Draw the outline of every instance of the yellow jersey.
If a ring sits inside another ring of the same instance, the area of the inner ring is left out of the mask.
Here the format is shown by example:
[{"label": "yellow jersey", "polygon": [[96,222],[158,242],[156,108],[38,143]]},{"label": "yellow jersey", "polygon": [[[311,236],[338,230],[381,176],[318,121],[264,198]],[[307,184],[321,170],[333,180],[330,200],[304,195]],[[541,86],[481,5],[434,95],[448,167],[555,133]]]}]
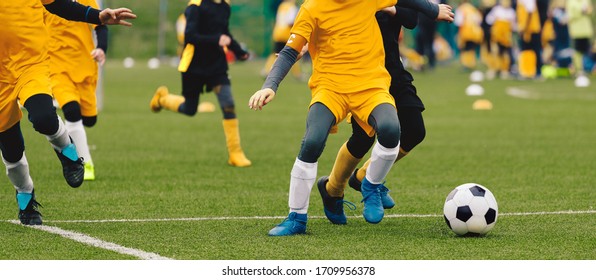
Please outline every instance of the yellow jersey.
[{"label": "yellow jersey", "polygon": [[43,21],[43,17],[45,9],[42,5],[52,3],[54,0],[1,0],[0,5],[0,47],[0,82],[14,84],[24,69],[28,66],[40,63],[48,59],[47,52],[47,47],[48,35]]},{"label": "yellow jersey", "polygon": [[[95,44],[93,40],[93,29],[96,25],[81,22],[70,21],[45,11],[45,21],[50,37],[49,45],[50,67],[52,74],[61,73],[67,73],[74,82],[82,82],[87,77],[95,77],[98,72],[96,61],[92,58],[90,53],[95,48]],[[97,9],[99,8],[95,0],[78,0],[79,3]]]},{"label": "yellow jersey", "polygon": [[391,78],[384,65],[385,57],[381,33],[374,14],[379,10],[396,4],[397,0],[334,0],[326,1],[306,0],[301,6],[291,31],[292,35],[288,41],[291,45],[293,34],[299,35],[307,40],[309,52],[312,58],[313,70],[309,83],[310,90],[329,89],[338,93],[351,93],[373,88],[382,88],[388,90]]}]

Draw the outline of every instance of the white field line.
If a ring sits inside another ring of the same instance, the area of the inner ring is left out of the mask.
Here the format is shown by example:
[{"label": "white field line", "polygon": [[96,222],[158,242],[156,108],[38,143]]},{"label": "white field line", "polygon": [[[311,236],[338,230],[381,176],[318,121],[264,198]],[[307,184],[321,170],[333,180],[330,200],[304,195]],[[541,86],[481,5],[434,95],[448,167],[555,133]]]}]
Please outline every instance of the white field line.
[{"label": "white field line", "polygon": [[[135,222],[165,222],[188,221],[207,221],[230,220],[262,220],[283,219],[287,216],[224,216],[222,217],[200,217],[178,218],[160,218],[138,219],[112,219],[90,220],[47,220],[44,222],[53,223],[119,223],[128,222],[126,223]],[[547,215],[565,215],[588,214],[596,214],[596,210],[562,210],[564,211],[523,212],[503,213],[499,213],[499,216],[524,216]],[[389,214],[384,216],[384,218],[417,218],[438,217],[442,217],[442,214]],[[309,216],[309,219],[326,219],[326,216]],[[346,216],[360,216],[358,215],[350,215],[350,212],[346,212]],[[9,222],[18,223],[16,220],[9,220]]]},{"label": "white field line", "polygon": [[[117,244],[105,241],[83,234],[77,232],[66,230],[54,226],[38,225],[34,226],[28,226],[28,227],[39,230],[59,235],[62,237],[73,240],[77,242],[89,245],[95,247],[116,252],[121,254],[133,256],[143,260],[171,260],[170,258],[164,257],[157,254],[136,249],[132,248],[125,247]],[[20,222],[15,220],[10,222],[17,224],[20,224]]]}]

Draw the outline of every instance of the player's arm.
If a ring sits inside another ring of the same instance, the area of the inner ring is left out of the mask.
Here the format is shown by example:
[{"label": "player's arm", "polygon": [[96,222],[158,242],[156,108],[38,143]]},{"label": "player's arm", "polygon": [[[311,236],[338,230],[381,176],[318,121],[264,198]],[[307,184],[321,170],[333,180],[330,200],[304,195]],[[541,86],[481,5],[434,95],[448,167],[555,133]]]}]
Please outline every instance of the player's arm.
[{"label": "player's arm", "polygon": [[261,89],[254,94],[249,100],[249,108],[256,110],[262,110],[263,106],[272,101],[280,84],[297,60],[307,42],[306,38],[296,34],[292,34],[285,47],[280,51],[276,60]]},{"label": "player's arm", "polygon": [[400,7],[396,7],[396,16],[393,17],[393,19],[403,26],[408,29],[413,29],[417,26],[418,20],[418,14],[419,13],[414,10],[407,8]]},{"label": "player's arm", "polygon": [[430,18],[439,20],[443,21],[452,22],[454,15],[451,6],[444,4],[436,4],[431,2],[427,0],[399,0],[396,6],[413,9],[422,13]]},{"label": "player's arm", "polygon": [[111,9],[107,8],[101,11],[92,7],[83,5],[77,2],[68,0],[43,0],[42,2],[47,10],[52,13],[64,18],[68,20],[85,22],[95,24],[116,24],[128,26],[133,25],[125,20],[129,19],[135,19],[136,15],[132,13],[131,9],[125,8]]},{"label": "player's arm", "polygon": [[249,53],[244,50],[238,42],[234,39],[229,30],[229,28],[228,24],[226,24],[225,33],[225,35],[229,36],[230,40],[230,42],[228,48],[233,52],[236,57],[237,58],[242,61],[247,60],[249,57]]},{"label": "player's arm", "polygon": [[97,43],[96,47],[91,53],[93,59],[97,61],[100,65],[104,65],[108,47],[108,30],[107,26],[103,25],[97,25],[95,28],[96,37],[97,39]]}]

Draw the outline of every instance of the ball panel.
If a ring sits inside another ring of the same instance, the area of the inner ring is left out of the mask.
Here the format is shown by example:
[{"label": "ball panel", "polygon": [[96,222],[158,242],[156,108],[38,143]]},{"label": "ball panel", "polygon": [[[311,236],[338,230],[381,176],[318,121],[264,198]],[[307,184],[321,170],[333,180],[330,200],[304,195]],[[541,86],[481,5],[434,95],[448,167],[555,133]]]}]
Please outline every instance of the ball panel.
[{"label": "ball panel", "polygon": [[453,199],[453,198],[456,194],[458,191],[457,187],[456,189],[453,189],[448,195],[446,199],[446,202]]},{"label": "ball panel", "polygon": [[469,206],[465,205],[467,206],[460,206],[457,208],[456,217],[457,219],[462,221],[465,222],[469,220],[473,215],[473,214]]},{"label": "ball panel", "polygon": [[475,185],[469,188],[469,189],[471,193],[475,196],[480,197],[484,197],[486,192],[486,189],[478,185]]},{"label": "ball panel", "polygon": [[485,221],[484,216],[476,215],[474,215],[466,222],[469,233],[470,232],[479,234],[483,232],[487,226],[486,222]]},{"label": "ball panel", "polygon": [[443,209],[444,215],[447,219],[451,220],[456,218],[457,208],[457,206],[453,200],[449,200],[444,204],[444,208]]},{"label": "ball panel", "polygon": [[459,235],[463,235],[467,233],[468,231],[467,224],[457,219],[451,219],[453,220],[449,220],[451,228],[453,232]]},{"label": "ball panel", "polygon": [[496,222],[497,218],[497,212],[495,209],[489,208],[484,216],[487,224],[493,224]]},{"label": "ball panel", "polygon": [[470,207],[471,211],[474,215],[478,215],[483,216],[485,215],[489,208],[488,204],[484,198],[485,197],[474,197],[471,201],[468,206]]},{"label": "ball panel", "polygon": [[455,195],[453,198],[453,200],[456,204],[457,206],[461,206],[468,205],[473,197],[472,193],[468,190],[470,189],[460,189]]}]

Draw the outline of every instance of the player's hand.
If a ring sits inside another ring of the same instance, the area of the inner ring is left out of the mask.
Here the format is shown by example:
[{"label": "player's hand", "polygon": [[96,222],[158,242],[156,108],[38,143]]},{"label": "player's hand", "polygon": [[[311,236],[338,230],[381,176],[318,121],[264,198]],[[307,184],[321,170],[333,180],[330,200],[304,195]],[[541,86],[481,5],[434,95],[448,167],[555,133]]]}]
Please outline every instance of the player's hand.
[{"label": "player's hand", "polygon": [[133,14],[131,10],[127,8],[120,8],[114,9],[106,8],[100,12],[99,17],[101,23],[105,25],[118,25],[131,26],[133,25],[129,22],[125,20],[129,19],[136,19],[137,15]]},{"label": "player's hand", "polygon": [[250,56],[250,55],[247,51],[244,55],[240,56],[239,56],[236,58],[240,61],[246,61]]},{"label": "player's hand", "polygon": [[248,104],[249,108],[255,110],[262,110],[263,106],[267,104],[274,99],[276,93],[271,89],[270,88],[266,88],[258,91],[254,93],[252,97],[249,99],[249,103]]},{"label": "player's hand", "polygon": [[97,48],[93,50],[92,49],[91,55],[94,60],[101,66],[103,66],[105,62],[106,58],[105,53],[102,48]]},{"label": "player's hand", "polygon": [[454,18],[454,14],[452,11],[452,7],[448,5],[444,4],[439,4],[439,12],[437,16],[436,20],[439,21],[453,22]]},{"label": "player's hand", "polygon": [[[297,61],[303,57],[308,51],[308,43],[304,45],[301,50],[297,57]],[[278,55],[277,53],[276,56]]]},{"label": "player's hand", "polygon": [[395,16],[397,12],[395,6],[391,6],[389,7],[383,8],[381,11],[388,14],[392,16]]},{"label": "player's hand", "polygon": [[226,34],[222,34],[219,39],[219,46],[224,47],[229,46],[231,42],[231,38],[227,35]]}]

